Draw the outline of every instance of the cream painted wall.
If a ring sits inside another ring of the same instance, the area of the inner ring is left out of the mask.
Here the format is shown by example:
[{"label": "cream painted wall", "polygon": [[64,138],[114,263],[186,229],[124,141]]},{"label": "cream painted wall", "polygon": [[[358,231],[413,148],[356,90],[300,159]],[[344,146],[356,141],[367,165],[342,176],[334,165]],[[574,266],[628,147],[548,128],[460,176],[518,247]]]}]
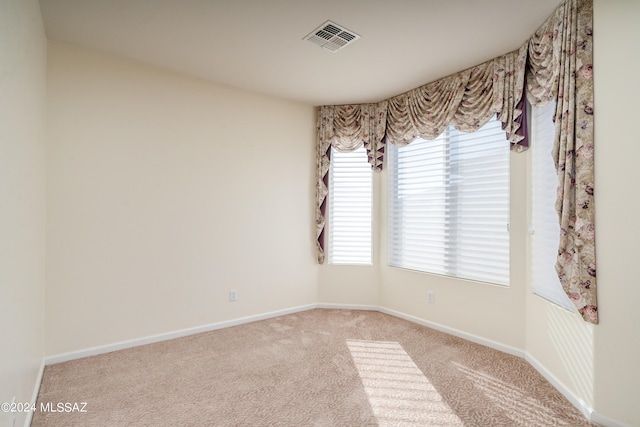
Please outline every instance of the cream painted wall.
[{"label": "cream painted wall", "polygon": [[[313,247],[314,154],[315,114],[313,107],[235,90],[108,55],[50,41],[49,48],[47,214],[47,355],[53,355],[317,302],[317,269]],[[239,302],[228,302],[228,290],[239,290]]]},{"label": "cream painted wall", "polygon": [[[2,340],[0,356],[0,402],[10,402],[15,395],[17,402],[30,402],[44,355],[45,239],[45,152],[46,40],[37,0],[1,0],[0,5],[0,336]],[[11,414],[0,412],[0,426],[10,425]],[[25,417],[24,413],[16,415],[16,425],[24,424]]]},{"label": "cream painted wall", "polygon": [[365,266],[337,265],[331,265],[326,261],[327,264],[321,267],[318,274],[318,303],[325,304],[361,305],[378,306],[378,286],[379,278],[377,265]]},{"label": "cream painted wall", "polygon": [[527,297],[527,312],[526,345],[527,356],[541,366],[580,400],[583,407],[593,408],[594,402],[594,332],[597,327],[584,321],[577,312],[571,312],[528,292]]},{"label": "cream painted wall", "polygon": [[640,66],[640,2],[633,0],[596,0],[594,7],[594,55],[596,166],[596,230],[598,265],[598,290],[600,321],[594,332],[594,389],[594,407],[598,413],[633,426],[640,426],[640,399],[637,394],[640,378],[640,281],[634,267],[638,264],[640,229],[637,225],[640,200],[636,187],[640,179],[640,145],[638,141],[638,100],[640,96],[640,86],[636,83]]}]

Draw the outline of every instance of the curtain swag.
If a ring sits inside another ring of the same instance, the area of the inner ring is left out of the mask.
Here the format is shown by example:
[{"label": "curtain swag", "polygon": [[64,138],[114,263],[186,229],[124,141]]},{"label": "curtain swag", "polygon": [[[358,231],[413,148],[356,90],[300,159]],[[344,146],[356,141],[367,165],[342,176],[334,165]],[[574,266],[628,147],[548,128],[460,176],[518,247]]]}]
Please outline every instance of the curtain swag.
[{"label": "curtain swag", "polygon": [[526,85],[527,97],[532,105],[541,106],[556,100],[554,149],[552,153],[558,175],[558,196],[555,206],[559,216],[561,231],[556,268],[563,288],[585,320],[595,324],[599,323],[596,293],[595,230],[594,207],[594,168],[593,95],[592,0],[574,0],[563,3],[531,38],[528,43],[529,59],[526,74]]},{"label": "curtain swag", "polygon": [[317,127],[317,142],[316,165],[318,178],[316,192],[316,230],[318,263],[322,264],[324,260],[324,237],[326,202],[328,191],[328,176],[331,148],[344,152],[354,151],[364,145],[367,152],[368,160],[373,170],[382,171],[384,150],[385,126],[387,114],[387,101],[373,104],[346,105],[334,106],[323,106],[318,108]]},{"label": "curtain swag", "polygon": [[526,149],[526,137],[518,132],[521,125],[518,121],[522,115],[522,105],[524,82],[518,75],[524,75],[527,49],[523,48],[472,68],[415,89],[389,100],[386,127],[386,135],[391,142],[401,146],[407,145],[417,138],[433,139],[439,136],[450,124],[464,132],[474,132],[485,124],[497,113],[513,146],[517,145],[519,150]]},{"label": "curtain swag", "polygon": [[592,53],[592,0],[565,0],[520,49],[471,68],[377,103],[318,107],[317,125],[317,167],[316,230],[318,262],[324,263],[324,233],[326,200],[331,147],[341,151],[352,151],[364,145],[373,171],[382,171],[385,145],[387,141],[403,147],[417,138],[434,139],[450,125],[464,132],[472,132],[480,128],[497,114],[513,150],[519,152],[528,149],[526,122],[526,99],[534,106],[543,106],[552,101],[556,102],[555,124],[556,128],[553,156],[558,174],[558,197],[556,205],[561,226],[561,236],[556,267],[563,288],[585,320],[592,323],[598,323],[596,292],[594,194],[594,166]]}]

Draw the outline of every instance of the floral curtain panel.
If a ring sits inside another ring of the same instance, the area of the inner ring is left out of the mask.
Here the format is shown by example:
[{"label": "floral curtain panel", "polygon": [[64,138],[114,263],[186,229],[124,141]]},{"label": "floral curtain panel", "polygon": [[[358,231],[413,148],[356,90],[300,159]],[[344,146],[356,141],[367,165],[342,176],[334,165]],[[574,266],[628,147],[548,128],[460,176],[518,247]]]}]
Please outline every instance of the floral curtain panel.
[{"label": "floral curtain panel", "polygon": [[372,169],[378,171],[382,170],[384,150],[385,125],[387,113],[387,101],[373,104],[346,105],[336,106],[324,106],[318,108],[317,134],[316,173],[317,178],[316,191],[316,239],[318,263],[322,264],[324,260],[324,239],[326,200],[328,192],[328,176],[331,148],[333,147],[340,151],[353,151],[364,145]]},{"label": "floral curtain panel", "polygon": [[543,106],[552,100],[556,101],[555,123],[556,127],[553,156],[558,176],[558,196],[556,207],[560,220],[561,232],[556,268],[563,288],[585,320],[598,324],[596,286],[594,195],[594,144],[593,121],[593,93],[592,0],[571,0],[562,4],[529,40],[529,58],[526,77],[528,98],[532,105]]},{"label": "floral curtain panel", "polygon": [[554,154],[559,180],[557,208],[562,232],[556,268],[564,289],[586,321],[598,323],[596,291],[593,151],[592,0],[565,0],[531,38],[520,49],[480,65],[375,104],[332,106],[319,107],[318,114],[317,192],[316,222],[318,262],[324,263],[324,219],[331,146],[343,151],[354,150],[365,144],[373,170],[382,170],[385,140],[405,146],[418,137],[433,139],[451,125],[464,132],[472,132],[483,126],[496,113],[515,151],[527,150],[525,96],[534,106],[542,106],[551,101],[556,100],[556,130]]}]

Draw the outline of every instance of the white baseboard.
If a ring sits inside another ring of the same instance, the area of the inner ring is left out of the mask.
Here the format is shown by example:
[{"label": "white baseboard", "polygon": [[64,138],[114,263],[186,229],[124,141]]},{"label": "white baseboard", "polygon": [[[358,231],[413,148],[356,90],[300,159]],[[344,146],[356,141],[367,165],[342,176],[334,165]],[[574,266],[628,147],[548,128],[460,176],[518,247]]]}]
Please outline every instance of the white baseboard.
[{"label": "white baseboard", "polygon": [[411,322],[447,333],[506,353],[519,357],[524,358],[524,351],[490,340],[442,325],[384,307],[372,305],[340,304],[328,303],[318,303],[317,308],[356,310],[377,311],[406,320]]},{"label": "white baseboard", "polygon": [[536,359],[527,352],[524,359],[533,367],[566,398],[575,407],[588,419],[592,420],[593,409],[585,402],[581,399],[554,375],[550,372]]},{"label": "white baseboard", "polygon": [[347,304],[323,303],[317,304],[317,308],[330,309],[358,310],[371,311],[380,311],[380,307],[373,305],[369,305]]},{"label": "white baseboard", "polygon": [[[31,399],[31,403],[34,407],[36,405],[45,367],[45,359],[43,358],[35,381],[34,388]],[[26,427],[30,427],[33,415],[33,411],[27,411],[24,426]]]},{"label": "white baseboard", "polygon": [[609,418],[596,412],[585,402],[581,399],[564,384],[554,375],[550,372],[538,361],[531,355],[527,353],[524,359],[531,365],[568,400],[589,420],[594,423],[604,427],[631,427],[631,426]]},{"label": "white baseboard", "polygon": [[219,322],[207,325],[190,328],[124,341],[114,343],[66,353],[50,356],[45,359],[45,364],[49,365],[110,352],[182,337],[253,322],[317,308],[317,303],[255,315]]},{"label": "white baseboard", "polygon": [[378,310],[383,313],[387,314],[424,326],[476,343],[509,354],[522,358],[524,358],[524,351],[492,340],[486,339],[476,335],[468,333],[452,328],[433,322],[428,321],[414,316],[383,307],[379,307]]},{"label": "white baseboard", "polygon": [[191,335],[276,317],[317,308],[354,310],[377,311],[400,318],[428,327],[510,354],[524,358],[524,351],[503,344],[410,315],[383,307],[372,305],[320,303],[312,304],[229,320],[207,325],[179,330],[115,343],[50,356],[45,359],[45,364],[49,365],[124,349]]}]

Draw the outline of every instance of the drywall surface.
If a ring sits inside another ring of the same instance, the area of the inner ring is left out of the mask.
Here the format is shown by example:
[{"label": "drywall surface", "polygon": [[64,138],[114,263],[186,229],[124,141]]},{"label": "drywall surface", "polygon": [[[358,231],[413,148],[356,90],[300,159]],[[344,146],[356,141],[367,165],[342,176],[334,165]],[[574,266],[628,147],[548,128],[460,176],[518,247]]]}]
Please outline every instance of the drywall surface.
[{"label": "drywall surface", "polygon": [[594,408],[596,412],[614,420],[633,426],[640,425],[637,387],[640,382],[640,311],[637,306],[640,299],[640,281],[635,269],[638,264],[640,229],[637,225],[640,200],[636,187],[640,179],[640,146],[637,142],[637,101],[640,97],[640,87],[635,83],[640,65],[640,52],[637,47],[640,36],[640,3],[632,0],[595,0],[594,7],[595,159],[596,241],[600,324],[594,328]]},{"label": "drywall surface", "polygon": [[[48,136],[47,295],[47,354],[53,355],[311,303],[317,299],[317,269],[313,248],[314,152],[315,112],[311,106],[243,92],[97,52],[55,42],[49,42]],[[229,302],[229,290],[238,290],[238,302]]]},{"label": "drywall surface", "polygon": [[[38,2],[34,0],[9,0],[0,2],[0,335],[2,339],[0,357],[0,402],[10,402],[15,395],[17,403],[30,402],[44,355],[45,243],[45,187],[46,150],[45,146],[46,82],[46,41]],[[0,411],[0,425],[10,425],[12,414]],[[23,425],[26,413],[17,413],[15,419],[16,425]]]}]

